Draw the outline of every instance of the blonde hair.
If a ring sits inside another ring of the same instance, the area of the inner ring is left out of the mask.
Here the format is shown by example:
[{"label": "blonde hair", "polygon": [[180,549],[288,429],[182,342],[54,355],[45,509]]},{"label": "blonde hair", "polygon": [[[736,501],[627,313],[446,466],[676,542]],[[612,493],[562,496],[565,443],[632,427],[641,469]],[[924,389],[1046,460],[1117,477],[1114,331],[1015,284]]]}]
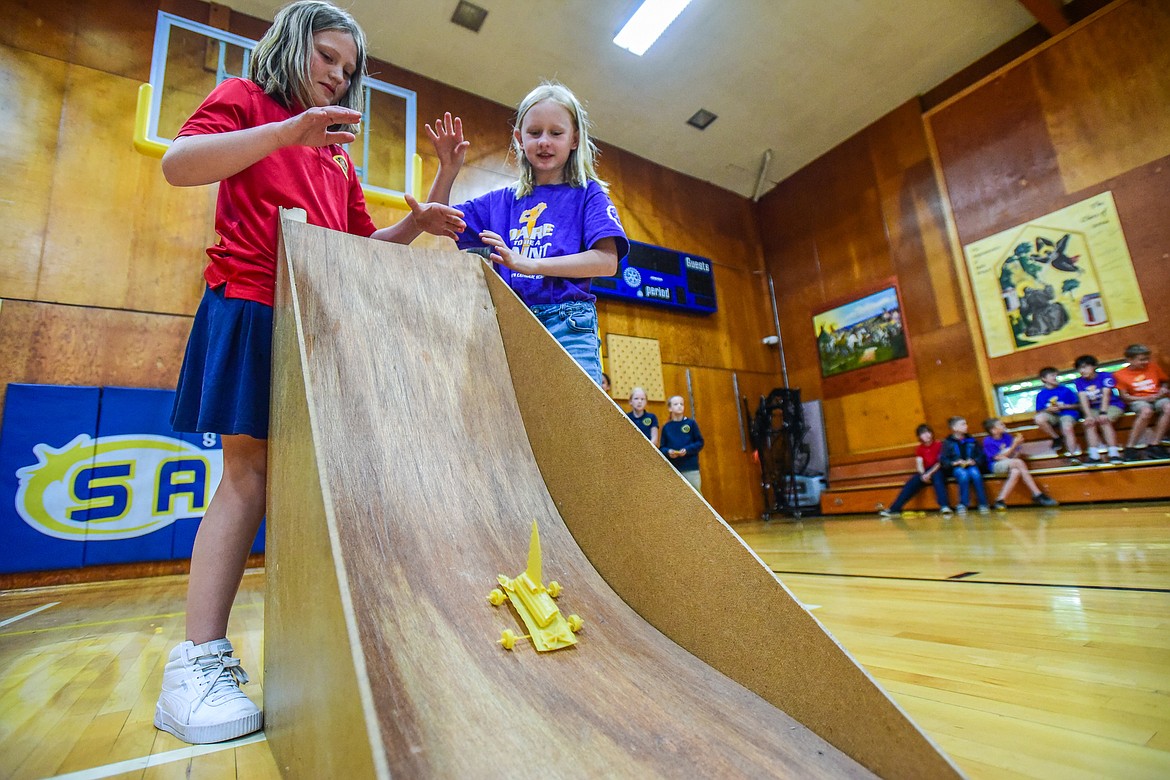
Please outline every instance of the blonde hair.
[{"label": "blonde hair", "polygon": [[[567,87],[555,81],[545,81],[535,88],[518,105],[514,131],[520,131],[526,114],[534,106],[543,101],[550,101],[566,109],[571,117],[578,136],[578,147],[571,151],[564,167],[565,182],[575,187],[585,187],[590,180],[597,183],[608,193],[608,184],[595,173],[595,161],[599,153],[589,133],[590,127],[587,114],[581,103]],[[516,198],[520,198],[532,193],[535,186],[535,177],[531,166],[524,153],[522,141],[513,137],[513,151],[517,158],[521,176],[515,185]]]},{"label": "blonde hair", "polygon": [[[337,30],[352,35],[357,52],[355,67],[347,90],[335,104],[361,112],[363,110],[364,98],[363,80],[366,74],[366,42],[364,32],[349,13],[323,0],[300,0],[284,7],[276,14],[273,24],[252,51],[249,78],[290,110],[297,104],[306,109],[313,105],[310,65],[314,50],[313,34],[327,30]],[[360,125],[340,125],[337,129],[353,133],[360,131]]]}]

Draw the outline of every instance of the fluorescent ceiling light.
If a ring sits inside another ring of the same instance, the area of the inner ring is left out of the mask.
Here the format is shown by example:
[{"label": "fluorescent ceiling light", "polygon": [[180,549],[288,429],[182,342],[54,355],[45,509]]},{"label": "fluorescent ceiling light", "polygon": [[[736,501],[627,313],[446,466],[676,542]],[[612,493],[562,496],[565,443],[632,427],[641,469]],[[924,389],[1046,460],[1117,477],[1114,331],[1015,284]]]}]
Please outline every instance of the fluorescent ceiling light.
[{"label": "fluorescent ceiling light", "polygon": [[692,0],[645,0],[613,40],[615,44],[639,56],[643,55],[690,2]]}]

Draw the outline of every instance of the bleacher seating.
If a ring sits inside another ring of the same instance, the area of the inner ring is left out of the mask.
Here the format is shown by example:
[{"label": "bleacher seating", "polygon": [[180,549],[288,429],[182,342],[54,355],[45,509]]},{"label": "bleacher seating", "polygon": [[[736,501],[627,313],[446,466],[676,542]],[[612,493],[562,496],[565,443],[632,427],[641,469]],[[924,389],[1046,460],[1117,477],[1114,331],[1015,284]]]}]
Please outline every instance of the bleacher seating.
[{"label": "bleacher seating", "polygon": [[[1052,443],[1031,421],[1014,421],[1004,420],[1010,431],[1026,436],[1021,451],[1040,487],[1062,504],[1113,501],[1163,499],[1170,497],[1170,459],[1129,461],[1123,464],[1090,465],[1086,462],[1079,464],[1053,451]],[[913,442],[902,447],[840,458],[830,456],[829,487],[821,496],[821,511],[825,514],[872,513],[888,506],[916,468]],[[926,487],[903,508],[914,512],[938,510],[933,489]],[[1015,487],[1006,502],[1009,506],[1031,506],[1031,500],[1024,486]],[[989,501],[994,501],[1005,476],[984,474]],[[1117,423],[1119,444],[1123,446],[1134,416],[1127,413]],[[957,501],[957,489],[952,480],[948,483],[952,501]],[[1077,426],[1077,436],[1083,448],[1085,442],[1082,427]],[[973,431],[980,439],[984,434]]]}]

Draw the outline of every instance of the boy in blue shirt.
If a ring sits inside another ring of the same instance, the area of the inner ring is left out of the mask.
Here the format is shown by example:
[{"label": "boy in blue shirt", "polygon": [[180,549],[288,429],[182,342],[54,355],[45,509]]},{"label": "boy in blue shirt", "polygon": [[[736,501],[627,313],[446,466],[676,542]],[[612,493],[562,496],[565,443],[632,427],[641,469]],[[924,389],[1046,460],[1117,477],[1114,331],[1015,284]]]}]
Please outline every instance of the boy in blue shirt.
[{"label": "boy in blue shirt", "polygon": [[1115,381],[1110,373],[1097,371],[1098,361],[1093,355],[1082,355],[1075,360],[1074,366],[1079,375],[1074,381],[1086,436],[1089,460],[1093,465],[1103,464],[1100,451],[1102,438],[1107,445],[1109,460],[1113,463],[1123,463],[1118,446],[1114,425],[1124,412],[1124,403],[1117,394]]},{"label": "boy in blue shirt", "polygon": [[[1044,367],[1038,374],[1044,386],[1036,396],[1036,411],[1035,422],[1042,432],[1052,440],[1054,451],[1058,451],[1062,440],[1072,463],[1079,463],[1079,457],[1082,453],[1077,442],[1074,429],[1080,406],[1078,396],[1069,388],[1059,383],[1057,369],[1053,367]],[[1060,433],[1056,432],[1059,425]]]}]

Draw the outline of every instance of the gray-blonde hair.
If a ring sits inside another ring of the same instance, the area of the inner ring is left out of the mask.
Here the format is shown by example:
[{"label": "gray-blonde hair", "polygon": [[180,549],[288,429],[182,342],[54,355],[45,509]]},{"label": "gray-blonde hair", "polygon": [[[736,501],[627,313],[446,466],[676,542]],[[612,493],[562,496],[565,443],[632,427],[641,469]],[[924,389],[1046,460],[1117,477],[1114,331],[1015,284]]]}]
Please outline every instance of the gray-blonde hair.
[{"label": "gray-blonde hair", "polygon": [[[284,7],[276,14],[274,22],[252,52],[249,77],[267,93],[289,108],[297,104],[304,108],[313,107],[312,88],[309,69],[314,50],[313,34],[327,30],[337,30],[349,33],[353,38],[357,52],[355,67],[347,90],[336,104],[359,112],[363,110],[364,95],[363,80],[366,75],[366,38],[361,28],[349,13],[324,0],[300,0]],[[360,125],[341,125],[337,129],[354,133],[360,131]]]},{"label": "gray-blonde hair", "polygon": [[[608,184],[596,174],[594,166],[598,151],[589,133],[590,127],[587,114],[581,103],[567,87],[555,81],[545,81],[531,91],[519,104],[514,129],[520,132],[525,115],[536,104],[547,100],[565,108],[571,116],[578,138],[577,148],[571,151],[564,167],[565,182],[575,187],[585,187],[589,181],[595,181],[608,193]],[[520,169],[520,177],[515,186],[516,198],[531,194],[535,186],[535,177],[531,166],[524,153],[522,141],[513,138],[513,147]]]}]

